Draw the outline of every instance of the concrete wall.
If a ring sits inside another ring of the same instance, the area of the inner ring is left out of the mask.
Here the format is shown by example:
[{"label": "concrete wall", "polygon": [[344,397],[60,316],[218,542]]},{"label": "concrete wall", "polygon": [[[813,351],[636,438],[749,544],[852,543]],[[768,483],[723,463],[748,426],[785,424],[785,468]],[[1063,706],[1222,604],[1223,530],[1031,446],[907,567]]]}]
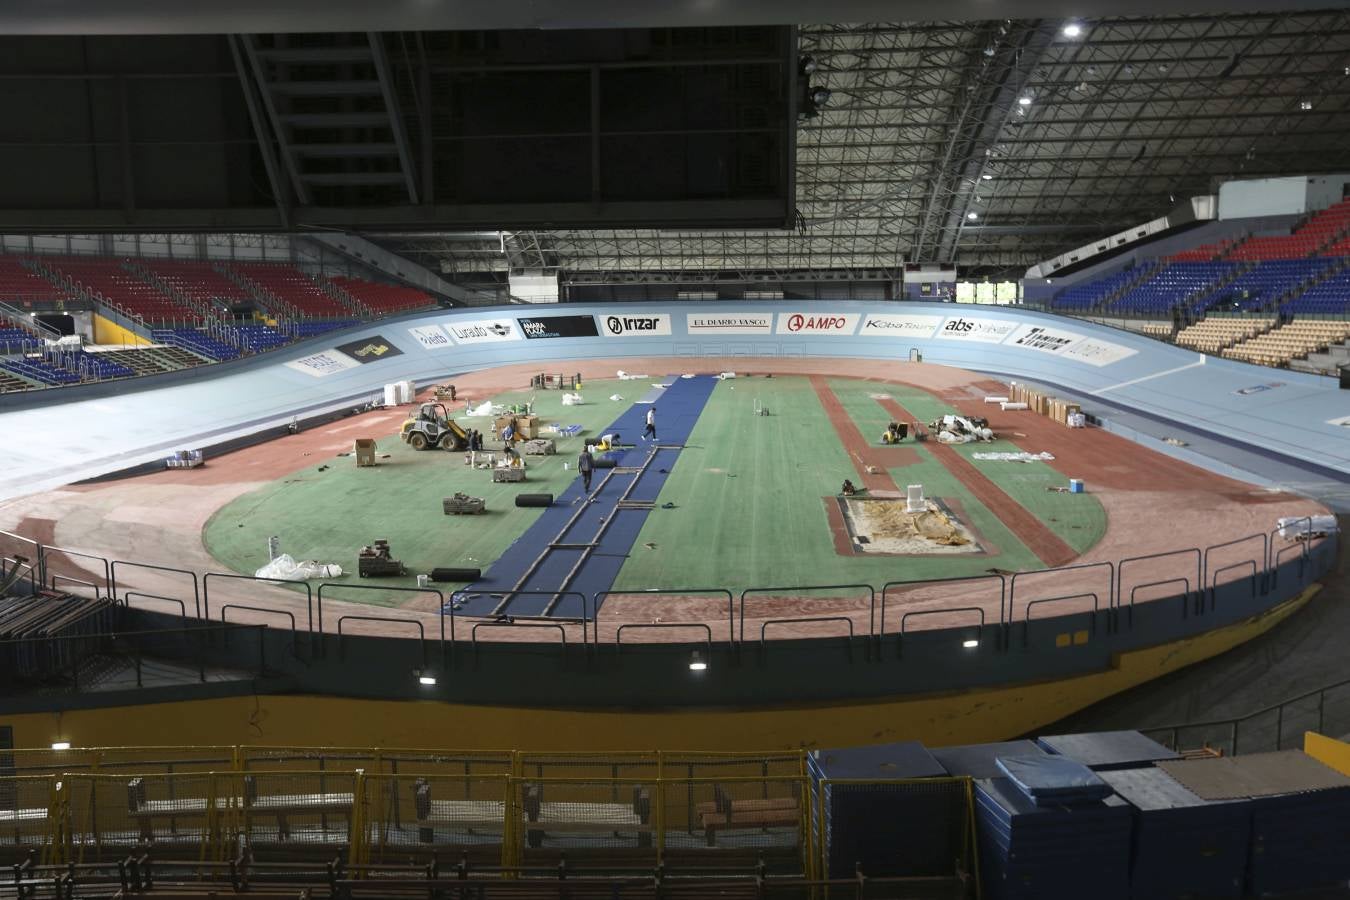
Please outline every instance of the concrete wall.
[{"label": "concrete wall", "polygon": [[1333,175],[1299,176],[1231,181],[1221,185],[1219,193],[1219,217],[1224,220],[1240,218],[1279,215],[1301,215],[1323,209],[1344,198],[1344,185],[1350,184],[1350,173]]}]

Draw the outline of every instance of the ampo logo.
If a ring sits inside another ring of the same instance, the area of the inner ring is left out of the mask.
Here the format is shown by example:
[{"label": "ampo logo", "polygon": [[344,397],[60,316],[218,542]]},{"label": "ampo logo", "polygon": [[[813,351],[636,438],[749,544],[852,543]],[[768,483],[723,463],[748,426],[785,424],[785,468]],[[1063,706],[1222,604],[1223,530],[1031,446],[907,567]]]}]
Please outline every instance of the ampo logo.
[{"label": "ampo logo", "polygon": [[846,329],[849,320],[842,316],[805,316],[799,313],[795,313],[789,316],[787,323],[787,328],[789,332],[812,331],[836,331]]}]

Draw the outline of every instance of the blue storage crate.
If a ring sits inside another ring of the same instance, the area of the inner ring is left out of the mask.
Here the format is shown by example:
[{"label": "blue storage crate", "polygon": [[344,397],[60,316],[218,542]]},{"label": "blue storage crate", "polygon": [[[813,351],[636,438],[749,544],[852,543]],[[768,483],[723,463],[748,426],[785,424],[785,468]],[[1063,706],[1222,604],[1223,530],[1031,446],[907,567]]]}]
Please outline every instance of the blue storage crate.
[{"label": "blue storage crate", "polygon": [[1195,898],[1234,898],[1243,896],[1246,863],[1251,833],[1251,803],[1247,799],[1204,801],[1161,769],[1149,767],[1104,771],[1099,776],[1134,808],[1134,834],[1130,879],[1132,900],[1191,900]]},{"label": "blue storage crate", "polygon": [[1067,757],[1098,771],[1136,768],[1156,761],[1180,759],[1180,754],[1136,731],[1113,731],[1107,732],[1044,736],[1037,739],[1037,744],[1046,751]]},{"label": "blue storage crate", "polygon": [[950,775],[967,775],[977,779],[999,778],[1003,776],[996,763],[998,756],[1026,756],[1049,755],[1034,742],[1029,740],[1019,740],[1004,742],[935,748],[930,752]]},{"label": "blue storage crate", "polygon": [[1350,882],[1350,786],[1254,798],[1250,801],[1252,812],[1252,836],[1247,875],[1248,891],[1256,895],[1306,890]]},{"label": "blue storage crate", "polygon": [[985,897],[1012,900],[1081,900],[1128,900],[1128,888],[1132,808],[1117,796],[1072,807],[1037,806],[1006,778],[976,780],[976,816],[981,864],[981,880]]},{"label": "blue storage crate", "polygon": [[[964,847],[968,818],[962,785],[947,780],[945,770],[919,742],[900,743],[849,749],[814,751],[806,758],[815,808],[823,811],[822,834],[829,878],[851,878],[858,866],[871,877],[939,876],[952,874],[954,862]],[[865,783],[892,779],[941,777],[930,784],[896,786]],[[840,783],[834,779],[857,779],[859,783]],[[821,782],[828,779],[833,782],[822,787]]]}]

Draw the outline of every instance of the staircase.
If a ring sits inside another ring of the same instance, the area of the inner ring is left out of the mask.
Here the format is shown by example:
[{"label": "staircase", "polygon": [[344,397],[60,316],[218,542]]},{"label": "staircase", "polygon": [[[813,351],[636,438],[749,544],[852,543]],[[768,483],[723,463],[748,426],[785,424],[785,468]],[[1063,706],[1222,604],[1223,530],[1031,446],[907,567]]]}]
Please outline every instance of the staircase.
[{"label": "staircase", "polygon": [[1239,263],[1235,269],[1219,280],[1197,290],[1182,298],[1179,304],[1185,319],[1193,322],[1202,317],[1207,307],[1203,306],[1197,307],[1201,301],[1214,297],[1244,274],[1255,268],[1257,263]]},{"label": "staircase", "polygon": [[374,311],[332,280],[320,274],[314,276],[315,281],[319,284],[324,291],[334,298],[351,312],[354,317],[367,320],[377,317]]},{"label": "staircase", "polygon": [[210,305],[175,288],[167,283],[138,260],[126,259],[121,262],[122,268],[131,273],[182,305],[193,310],[205,321],[218,321],[224,318],[223,311]]},{"label": "staircase", "polygon": [[224,265],[217,265],[212,267],[219,273],[246,291],[266,314],[277,320],[279,329],[289,334],[294,333],[294,324],[301,316],[294,306],[260,285],[252,279]]},{"label": "staircase", "polygon": [[240,41],[280,151],[281,160],[300,205],[344,206],[358,201],[367,205],[419,203],[414,166],[382,35],[375,33],[336,33],[319,35],[243,35]]}]

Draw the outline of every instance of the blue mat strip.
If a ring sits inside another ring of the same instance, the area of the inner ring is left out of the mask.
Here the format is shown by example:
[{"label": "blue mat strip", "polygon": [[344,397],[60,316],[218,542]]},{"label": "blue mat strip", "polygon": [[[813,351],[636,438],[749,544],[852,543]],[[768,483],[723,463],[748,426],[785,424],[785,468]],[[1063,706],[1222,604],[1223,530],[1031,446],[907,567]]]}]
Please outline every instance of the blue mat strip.
[{"label": "blue mat strip", "polygon": [[[583,550],[560,547],[549,552],[520,590],[541,593],[516,595],[502,612],[522,616],[541,616],[557,590],[584,555],[584,562],[568,586],[569,594],[560,599],[549,614],[560,617],[579,618],[584,614],[582,598],[611,588],[650,511],[617,507],[620,498],[631,485],[630,501],[655,502],[680,454],[678,447],[655,448],[641,438],[649,405],[639,403],[631,407],[600,433],[617,433],[636,446],[624,451],[618,461],[619,467],[639,467],[651,456],[651,463],[642,475],[599,468],[594,472],[590,502],[584,497],[579,477],[491,566],[481,579],[456,593],[451,600],[458,615],[483,616],[491,614],[501,602],[503,591],[510,591],[550,543],[582,544],[591,542],[608,520],[608,527],[597,546],[586,556]],[[673,376],[656,380],[672,384],[668,389],[659,389],[656,423],[660,445],[684,445],[717,381],[712,375],[685,379]],[[581,510],[576,522],[566,525]]]}]

